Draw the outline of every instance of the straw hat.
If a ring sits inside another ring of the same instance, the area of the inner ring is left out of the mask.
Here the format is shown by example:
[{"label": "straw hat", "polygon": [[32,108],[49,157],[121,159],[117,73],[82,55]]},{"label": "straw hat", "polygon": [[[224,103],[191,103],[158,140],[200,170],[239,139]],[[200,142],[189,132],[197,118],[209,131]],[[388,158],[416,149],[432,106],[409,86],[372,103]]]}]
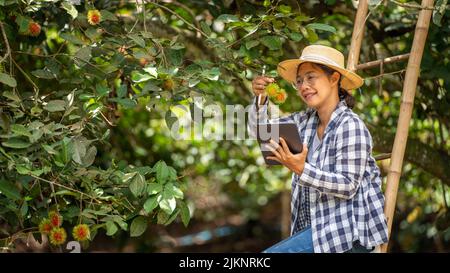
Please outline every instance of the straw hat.
[{"label": "straw hat", "polygon": [[307,62],[322,64],[327,66],[335,70],[341,74],[342,78],[341,83],[341,87],[347,91],[358,88],[363,85],[364,80],[355,73],[345,68],[344,63],[344,55],[337,50],[331,47],[320,45],[311,45],[304,48],[299,59],[291,59],[280,62],[277,68],[278,73],[281,77],[290,82],[295,84],[297,75],[297,67],[301,64]]}]

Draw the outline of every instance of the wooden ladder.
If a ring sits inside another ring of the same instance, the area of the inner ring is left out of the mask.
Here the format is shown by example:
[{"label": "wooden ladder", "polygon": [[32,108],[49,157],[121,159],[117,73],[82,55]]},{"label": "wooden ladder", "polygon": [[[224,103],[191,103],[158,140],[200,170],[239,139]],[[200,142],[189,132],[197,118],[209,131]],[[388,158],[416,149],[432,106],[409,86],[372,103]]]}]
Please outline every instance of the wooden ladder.
[{"label": "wooden ladder", "polygon": [[[408,136],[409,125],[411,118],[422,56],[428,32],[434,0],[422,0],[421,7],[415,30],[414,37],[410,54],[401,55],[374,61],[363,64],[358,64],[361,46],[364,34],[364,28],[368,15],[368,0],[359,0],[348,58],[347,69],[354,71],[361,70],[381,66],[385,64],[400,61],[408,59],[402,94],[400,110],[395,138],[391,154],[384,154],[375,158],[379,160],[391,158],[386,184],[385,197],[385,205],[384,212],[387,219],[389,236],[390,237],[393,218],[396,202],[400,176],[401,176],[403,160]],[[388,243],[381,246],[380,252],[387,252]]]}]

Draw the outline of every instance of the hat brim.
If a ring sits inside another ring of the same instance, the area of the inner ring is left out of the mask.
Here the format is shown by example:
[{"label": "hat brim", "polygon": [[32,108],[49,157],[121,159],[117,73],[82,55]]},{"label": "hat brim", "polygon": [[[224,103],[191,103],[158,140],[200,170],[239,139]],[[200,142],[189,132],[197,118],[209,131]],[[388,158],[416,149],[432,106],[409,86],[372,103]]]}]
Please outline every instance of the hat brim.
[{"label": "hat brim", "polygon": [[343,78],[342,77],[341,84],[342,88],[348,91],[358,88],[363,85],[364,81],[360,76],[355,73],[351,71],[338,66],[331,65],[327,63],[318,61],[303,60],[297,59],[289,59],[291,60],[286,60],[279,63],[277,67],[277,71],[280,76],[284,79],[291,83],[295,84],[297,76],[297,67],[301,64],[307,62],[322,64],[327,66],[339,72]]}]

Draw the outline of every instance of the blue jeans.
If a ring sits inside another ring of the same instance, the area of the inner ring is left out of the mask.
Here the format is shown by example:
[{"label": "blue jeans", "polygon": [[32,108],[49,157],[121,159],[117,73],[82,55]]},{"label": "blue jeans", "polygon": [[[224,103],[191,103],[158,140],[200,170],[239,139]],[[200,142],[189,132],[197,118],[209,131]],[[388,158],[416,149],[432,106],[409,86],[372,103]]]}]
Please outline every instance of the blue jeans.
[{"label": "blue jeans", "polygon": [[292,236],[278,243],[263,251],[263,253],[314,253],[312,238],[312,232],[310,226],[298,232]]}]

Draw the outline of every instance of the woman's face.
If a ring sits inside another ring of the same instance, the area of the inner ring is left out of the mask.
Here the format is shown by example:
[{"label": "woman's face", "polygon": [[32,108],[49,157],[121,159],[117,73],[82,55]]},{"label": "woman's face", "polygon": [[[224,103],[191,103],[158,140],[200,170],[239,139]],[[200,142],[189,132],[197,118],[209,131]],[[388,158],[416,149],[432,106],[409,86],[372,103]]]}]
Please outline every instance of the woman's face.
[{"label": "woman's face", "polygon": [[[298,70],[296,85],[297,90],[299,95],[302,99],[308,106],[316,109],[338,98],[338,94],[336,86],[337,86],[339,79],[339,73],[336,72],[329,76],[319,67],[315,66],[310,63],[303,63]],[[332,97],[336,95],[336,98]]]}]

